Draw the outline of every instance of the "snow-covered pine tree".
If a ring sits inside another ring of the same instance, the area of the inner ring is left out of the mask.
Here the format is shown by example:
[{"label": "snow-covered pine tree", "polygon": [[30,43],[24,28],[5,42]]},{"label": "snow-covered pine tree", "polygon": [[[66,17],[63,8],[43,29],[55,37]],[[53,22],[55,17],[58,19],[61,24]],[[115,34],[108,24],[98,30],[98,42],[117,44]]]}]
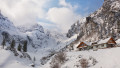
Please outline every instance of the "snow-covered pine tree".
[{"label": "snow-covered pine tree", "polygon": [[3,47],[4,50],[4,46],[6,45],[6,43],[4,38],[1,44]]},{"label": "snow-covered pine tree", "polygon": [[19,51],[21,51],[22,46],[21,46],[20,42],[17,49]]},{"label": "snow-covered pine tree", "polygon": [[15,40],[12,40],[10,47],[13,48],[15,47]]},{"label": "snow-covered pine tree", "polygon": [[27,41],[24,41],[23,52],[27,52]]}]

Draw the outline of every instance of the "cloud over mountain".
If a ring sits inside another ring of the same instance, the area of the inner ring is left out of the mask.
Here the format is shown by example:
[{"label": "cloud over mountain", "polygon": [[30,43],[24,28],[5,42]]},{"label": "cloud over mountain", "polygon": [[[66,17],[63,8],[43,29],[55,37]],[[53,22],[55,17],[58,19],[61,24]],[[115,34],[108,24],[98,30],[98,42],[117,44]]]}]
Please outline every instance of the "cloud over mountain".
[{"label": "cloud over mountain", "polygon": [[[79,15],[74,12],[74,11],[77,7],[77,5],[71,5],[71,4],[66,2],[66,0],[60,0],[58,1],[58,5],[56,5],[52,7],[48,7],[49,5],[47,4],[52,4],[52,1],[56,1],[54,0],[0,0],[1,1],[0,4],[0,9],[4,15],[8,17],[16,26],[29,24],[30,25],[40,22],[40,24],[46,25],[45,24],[47,23],[47,25],[51,26],[50,25],[52,24],[48,23],[50,22],[55,23],[52,26],[54,26],[54,28],[60,30],[61,32],[65,32],[70,28],[70,24],[71,25],[75,22],[78,17],[80,17]],[[45,21],[40,21],[37,19],[43,19],[48,21],[48,22]]]}]

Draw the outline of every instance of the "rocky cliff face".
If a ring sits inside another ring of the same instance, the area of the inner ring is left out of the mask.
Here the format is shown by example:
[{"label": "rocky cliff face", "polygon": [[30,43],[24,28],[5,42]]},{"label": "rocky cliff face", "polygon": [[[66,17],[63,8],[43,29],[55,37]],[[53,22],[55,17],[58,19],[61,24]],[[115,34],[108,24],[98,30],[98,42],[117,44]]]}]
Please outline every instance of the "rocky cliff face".
[{"label": "rocky cliff face", "polygon": [[[85,41],[83,40],[93,41],[98,40],[102,38],[102,39],[107,37],[111,36],[115,38],[120,38],[120,1],[118,0],[105,0],[102,7],[98,10],[96,11],[92,14],[85,18],[87,20],[83,23],[82,24],[80,20],[79,24],[81,25],[77,25],[79,29],[77,33],[79,34],[77,40],[80,40]],[[77,32],[74,30],[73,30],[75,26],[72,26],[72,27],[68,32],[67,36],[70,37],[75,33]],[[69,35],[70,34],[72,35]]]},{"label": "rocky cliff face", "polygon": [[80,33],[80,29],[82,24],[86,22],[86,18],[81,18],[83,19],[79,20],[72,25],[71,27],[72,28],[68,30],[67,37],[69,37],[69,38],[75,34],[76,34]]}]

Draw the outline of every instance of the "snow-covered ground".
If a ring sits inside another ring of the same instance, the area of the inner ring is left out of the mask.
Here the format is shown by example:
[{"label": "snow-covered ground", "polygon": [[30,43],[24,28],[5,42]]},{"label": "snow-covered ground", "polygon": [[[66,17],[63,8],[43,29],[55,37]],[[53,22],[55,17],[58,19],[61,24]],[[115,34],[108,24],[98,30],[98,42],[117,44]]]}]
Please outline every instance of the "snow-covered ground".
[{"label": "snow-covered ground", "polygon": [[[68,61],[65,62],[65,64],[63,64],[61,68],[81,68],[80,63],[80,61],[79,63],[80,59],[84,58],[88,60],[89,64],[87,65],[91,66],[88,68],[120,68],[120,60],[119,62],[120,58],[119,50],[120,52],[120,47],[115,47],[115,48],[101,49],[100,49],[97,51],[89,50],[91,51],[82,51],[70,52],[66,52]],[[90,57],[94,57],[92,58],[96,59],[97,63],[94,65],[92,65],[92,61],[90,61]],[[41,68],[50,68],[50,64],[48,63]],[[76,67],[79,66],[80,66],[80,67]]]},{"label": "snow-covered ground", "polygon": [[14,55],[11,51],[7,50],[4,50],[0,45],[0,68],[32,68],[31,65],[30,67],[31,61],[24,58],[20,58],[15,56]]},{"label": "snow-covered ground", "polygon": [[[89,50],[91,51],[82,51],[70,52],[66,52],[68,61],[67,60],[63,66],[62,64],[62,68],[68,67],[69,68],[77,68],[76,65],[80,65],[79,60],[83,58],[89,59],[91,57],[95,58],[97,61],[96,65],[94,66],[90,66],[90,68],[120,68],[120,64],[118,63],[120,63],[119,59],[120,61],[120,56],[119,51],[120,53],[120,47],[114,47],[116,48],[101,49],[100,49],[97,51]],[[1,48],[0,49],[0,68],[12,68],[16,67],[19,68],[33,68],[29,65],[31,64],[29,60],[18,58],[20,57],[15,57],[13,53],[7,50],[5,50]],[[47,64],[46,64],[43,66],[38,66],[35,68],[51,68],[48,66],[50,66],[48,62]],[[92,62],[88,63],[91,64],[91,63]]]},{"label": "snow-covered ground", "polygon": [[[98,51],[89,50],[91,51],[85,51],[71,52],[67,52],[67,55],[69,59],[70,60],[66,62],[63,66],[67,66],[69,68],[78,68],[74,66],[76,65],[80,65],[80,63],[78,61],[82,58],[90,59],[88,58],[91,57],[92,57],[96,59],[98,63],[94,66],[89,67],[92,68],[120,68],[120,60],[119,62],[120,58],[119,50],[120,52],[120,47],[116,47],[118,48],[103,49],[99,49]],[[81,58],[78,57],[81,56]]]},{"label": "snow-covered ground", "polygon": [[[67,61],[60,67],[63,68],[81,68],[80,60],[83,58],[87,59],[89,63],[89,65],[88,63],[89,68],[120,68],[120,64],[118,63],[120,63],[119,59],[120,61],[120,56],[119,51],[120,53],[120,47],[116,47],[112,48],[100,49],[96,51],[91,50],[85,51],[78,51],[66,52],[68,61]],[[41,67],[42,68],[50,68],[50,65],[51,59],[48,63]],[[93,65],[93,60],[90,60],[91,57],[95,59],[97,61],[95,65]],[[115,41],[118,43],[116,44],[120,44],[120,42],[117,42],[120,40]],[[80,67],[77,67],[78,66]]]}]

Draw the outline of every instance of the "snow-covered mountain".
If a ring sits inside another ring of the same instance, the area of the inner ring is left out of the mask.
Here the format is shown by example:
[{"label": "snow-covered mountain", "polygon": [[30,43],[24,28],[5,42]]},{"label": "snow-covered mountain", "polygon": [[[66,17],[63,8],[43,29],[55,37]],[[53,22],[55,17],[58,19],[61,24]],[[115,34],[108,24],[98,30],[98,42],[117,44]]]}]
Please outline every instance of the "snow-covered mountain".
[{"label": "snow-covered mountain", "polygon": [[8,20],[8,18],[4,16],[0,13],[0,29],[6,31],[4,30],[9,31],[7,30],[12,31],[16,31],[16,28],[10,20]]},{"label": "snow-covered mountain", "polygon": [[[62,41],[63,37],[65,40],[65,36],[64,35],[54,31],[45,30],[40,24],[35,24],[31,26],[20,26],[18,27],[14,26],[14,24],[6,17],[4,17],[0,12],[0,38],[4,38],[4,36],[7,41],[7,42],[11,43],[9,42],[13,39],[15,39],[17,43],[22,43],[22,41],[27,40],[28,42],[28,44],[32,45],[34,47],[43,46],[43,44],[46,45],[50,44],[49,43],[49,41],[51,41],[55,44],[53,45],[57,45],[57,43]],[[0,40],[1,42],[2,40],[2,39]]]},{"label": "snow-covered mountain", "polygon": [[120,38],[120,21],[119,23],[120,19],[120,4],[119,0],[105,0],[102,7],[93,13],[91,14],[87,17],[81,20],[77,21],[78,22],[72,25],[70,30],[68,31],[67,36],[70,37],[77,33],[78,34],[79,34],[78,38],[80,38],[77,40],[84,40],[93,41],[97,40],[111,36],[112,36],[117,39]]},{"label": "snow-covered mountain", "polygon": [[[13,38],[14,39],[16,44],[15,47],[16,48],[15,51],[17,55],[18,53],[20,57],[21,55],[19,54],[23,54],[24,57],[24,55],[28,55],[32,58],[35,57],[36,59],[36,63],[37,61],[36,65],[39,66],[46,63],[54,54],[55,52],[59,52],[60,50],[66,46],[66,41],[64,41],[68,38],[66,36],[61,33],[56,32],[54,31],[50,31],[43,28],[40,24],[36,24],[29,26],[20,26],[18,27],[14,26],[14,25],[8,18],[4,16],[0,13],[0,42],[1,44],[4,38],[6,42],[6,44],[5,48],[7,48],[7,50],[8,50],[7,46],[8,48],[12,42]],[[22,51],[21,53],[18,51],[16,51],[18,47],[18,44],[21,44],[22,46],[24,45],[24,41],[27,41],[27,54],[24,54]],[[47,60],[46,58],[45,62],[40,61],[43,57],[47,57]],[[26,64],[31,64],[30,63],[31,62],[32,64],[32,60],[29,60],[29,63],[28,63],[25,60]],[[19,62],[24,64],[25,63],[21,61],[17,61]],[[14,56],[12,54],[12,56],[10,55],[12,57]],[[1,49],[2,47],[2,46],[0,47]],[[12,52],[8,53],[11,54],[11,53]],[[0,66],[2,66],[1,63]],[[53,54],[50,53],[52,52]],[[10,59],[12,60],[12,58]],[[14,51],[13,52],[14,54]]]}]

